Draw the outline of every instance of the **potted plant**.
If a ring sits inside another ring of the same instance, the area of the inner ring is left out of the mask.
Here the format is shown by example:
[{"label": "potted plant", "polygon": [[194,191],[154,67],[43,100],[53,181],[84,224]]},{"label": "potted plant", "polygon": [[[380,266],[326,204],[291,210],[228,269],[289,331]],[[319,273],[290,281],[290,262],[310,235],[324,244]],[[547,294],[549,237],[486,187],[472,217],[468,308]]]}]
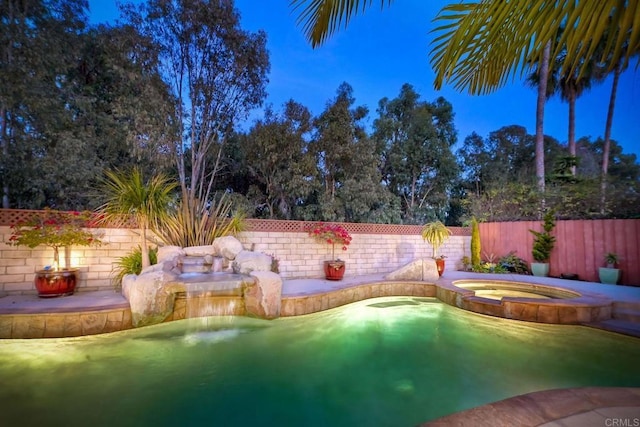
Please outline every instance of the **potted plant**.
[{"label": "potted plant", "polygon": [[601,283],[606,284],[617,284],[620,275],[620,271],[617,267],[618,259],[617,253],[609,252],[604,257],[606,267],[599,267],[599,278]]},{"label": "potted plant", "polygon": [[335,244],[342,245],[342,250],[346,251],[348,246],[351,242],[352,238],[348,231],[340,225],[332,224],[318,223],[308,229],[308,234],[317,241],[331,245],[332,251],[332,259],[324,262],[324,268],[326,279],[331,280],[342,280],[345,270],[345,262],[335,258]]},{"label": "potted plant", "polygon": [[448,240],[451,234],[451,230],[446,227],[441,221],[429,222],[423,226],[421,234],[423,239],[432,245],[432,257],[436,262],[437,269],[440,276],[443,274],[445,267],[445,256],[441,255],[437,256],[436,254],[440,246],[447,240]]},{"label": "potted plant", "polygon": [[63,212],[46,209],[25,220],[11,226],[13,232],[9,239],[9,244],[17,246],[25,246],[32,248],[43,245],[53,248],[53,264],[37,271],[35,278],[35,285],[40,297],[54,297],[64,295],[71,295],[75,290],[77,269],[70,268],[69,261],[65,261],[65,267],[61,268],[60,261],[59,248],[66,248],[76,245],[83,246],[98,245],[102,243],[92,233],[84,229],[91,217],[91,212]]},{"label": "potted plant", "polygon": [[534,230],[528,230],[535,236],[533,245],[532,254],[533,258],[536,262],[531,262],[531,268],[533,276],[548,276],[549,272],[549,260],[553,249],[555,245],[556,238],[551,233],[555,227],[555,219],[552,211],[548,211],[544,216],[543,221],[543,231],[539,232]]}]

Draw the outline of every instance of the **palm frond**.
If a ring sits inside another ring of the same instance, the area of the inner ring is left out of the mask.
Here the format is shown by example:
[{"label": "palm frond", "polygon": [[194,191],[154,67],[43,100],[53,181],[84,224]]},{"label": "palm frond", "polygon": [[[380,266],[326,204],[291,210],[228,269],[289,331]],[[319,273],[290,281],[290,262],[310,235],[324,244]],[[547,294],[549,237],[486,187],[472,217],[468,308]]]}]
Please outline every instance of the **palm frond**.
[{"label": "palm frond", "polygon": [[[501,0],[485,0],[478,2],[446,5],[435,19],[439,25],[432,31],[437,35],[432,42],[431,62],[436,74],[434,85],[439,90],[446,81],[452,83],[456,89],[474,94],[492,92],[517,76],[522,77],[531,65],[540,61],[545,43],[553,41],[552,56],[556,57],[566,48],[565,61],[559,65],[561,75],[575,75],[579,78],[586,73],[589,61],[584,59],[599,56],[600,62],[605,63],[607,72],[614,70],[618,61],[626,68],[633,56],[640,52],[640,8],[638,0],[615,0],[558,2],[547,0],[538,0],[505,2]],[[563,24],[567,28],[556,43],[556,35]]]},{"label": "palm frond", "polygon": [[[297,24],[302,26],[305,36],[314,48],[318,47],[337,31],[341,26],[346,27],[353,16],[358,13],[364,13],[372,4],[375,0],[290,0],[290,6],[294,12],[298,12]],[[394,0],[380,0],[382,8],[391,4]]]}]

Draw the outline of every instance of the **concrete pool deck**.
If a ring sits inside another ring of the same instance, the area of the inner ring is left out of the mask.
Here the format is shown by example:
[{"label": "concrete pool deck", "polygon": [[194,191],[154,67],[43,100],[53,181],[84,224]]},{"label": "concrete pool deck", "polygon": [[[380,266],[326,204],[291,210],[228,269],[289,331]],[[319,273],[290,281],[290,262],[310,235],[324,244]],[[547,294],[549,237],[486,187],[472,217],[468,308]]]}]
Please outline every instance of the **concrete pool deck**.
[{"label": "concrete pool deck", "polygon": [[[627,426],[640,425],[640,388],[615,388],[587,387],[579,388],[540,391],[510,398],[457,413],[423,424],[429,426],[541,426],[550,427],[573,426]],[[25,318],[19,325],[20,333],[30,337],[56,336],[46,332],[45,324],[68,332],[73,336],[121,330],[132,321],[128,303],[121,294],[111,291],[94,292],[79,292],[70,297],[42,299],[34,295],[13,295],[0,298],[0,337],[10,337],[15,326],[15,318]],[[519,275],[497,275],[447,271],[435,284],[445,286],[453,281],[466,279],[512,281],[561,287],[582,293],[586,292],[602,295],[614,302],[613,319],[593,324],[586,325],[629,335],[640,337],[640,288]],[[284,281],[282,292],[283,304],[287,301],[299,300],[320,295],[330,295],[362,287],[367,284],[384,282],[384,274],[366,276],[348,277],[338,283],[321,279],[293,279]],[[415,289],[406,286],[400,283],[400,290]]]}]

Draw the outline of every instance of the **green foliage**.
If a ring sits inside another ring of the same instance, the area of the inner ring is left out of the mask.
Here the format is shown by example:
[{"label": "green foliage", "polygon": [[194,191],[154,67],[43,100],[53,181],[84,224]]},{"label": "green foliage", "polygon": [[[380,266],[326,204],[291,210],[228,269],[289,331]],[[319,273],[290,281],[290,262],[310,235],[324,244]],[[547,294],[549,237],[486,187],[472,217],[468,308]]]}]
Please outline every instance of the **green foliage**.
[{"label": "green foliage", "polygon": [[[112,281],[113,285],[118,289],[121,287],[124,276],[130,274],[140,275],[142,268],[142,251],[139,245],[138,247],[129,254],[125,256],[118,258],[114,266],[114,274]],[[157,248],[149,248],[148,250],[150,261],[150,265],[154,265],[157,264]]]},{"label": "green foliage", "polygon": [[83,229],[91,223],[92,215],[90,211],[80,212],[68,212],[54,211],[48,208],[34,215],[28,220],[20,222],[11,226],[13,232],[9,239],[9,244],[19,246],[25,246],[32,248],[42,245],[57,248],[71,246],[84,246],[99,245],[103,243],[91,232]]},{"label": "green foliage", "polygon": [[605,262],[606,265],[611,266],[615,266],[618,262],[618,256],[616,253],[610,252],[606,254],[604,258]]},{"label": "green foliage", "polygon": [[553,249],[555,245],[556,238],[551,233],[555,227],[555,219],[553,211],[550,210],[545,213],[543,220],[543,232],[528,230],[535,236],[533,245],[532,254],[535,261],[545,263],[549,261]]},{"label": "green foliage", "polygon": [[[551,71],[555,65],[560,67],[560,75],[572,75],[575,71],[582,76],[590,64],[585,58],[610,58],[606,70],[610,72],[619,64],[628,65],[630,59],[637,53],[637,49],[629,49],[624,46],[637,46],[640,42],[640,32],[631,30],[640,26],[640,18],[634,7],[621,7],[619,0],[603,0],[599,2],[570,2],[559,4],[542,0],[533,0],[525,3],[496,1],[446,5],[436,19],[438,26],[435,30],[438,34],[434,40],[431,61],[436,73],[435,88],[439,89],[447,80],[459,90],[465,89],[474,94],[489,93],[506,84],[512,76],[522,74],[534,63],[540,63],[545,45],[554,41],[551,57],[556,58],[564,49],[564,59],[560,64],[550,63]],[[556,41],[559,30],[568,23],[571,27]],[[590,40],[586,47],[584,40]],[[602,23],[596,26],[593,22]]]},{"label": "green foliage", "polygon": [[499,259],[498,264],[508,272],[525,275],[529,274],[529,270],[527,262],[521,258],[517,257],[514,252],[510,252],[510,253],[504,256]]},{"label": "green foliage", "polygon": [[393,194],[402,201],[402,219],[404,223],[420,223],[441,218],[449,206],[448,194],[455,183],[458,167],[451,149],[456,139],[456,133],[453,121],[453,106],[441,97],[432,102],[419,101],[420,95],[408,84],[404,84],[397,98],[390,100],[383,98],[379,103],[379,116],[374,123],[374,140],[379,151],[383,153],[383,176]]},{"label": "green foliage", "polygon": [[165,244],[183,247],[194,246],[211,245],[215,239],[222,236],[238,234],[245,229],[244,216],[240,213],[231,217],[231,203],[223,196],[218,200],[213,200],[208,211],[199,210],[199,205],[193,206],[182,200],[177,209],[166,216],[162,222],[155,225],[154,232]]},{"label": "green foliage", "polygon": [[448,240],[451,234],[451,230],[444,225],[441,221],[434,221],[436,222],[431,222],[424,225],[421,232],[422,238],[430,244],[432,245],[432,256],[435,260],[437,251],[442,244],[447,240]]},{"label": "green foliage", "polygon": [[246,154],[243,159],[244,165],[250,176],[257,183],[254,187],[257,191],[250,192],[256,206],[265,206],[264,212],[268,218],[291,219],[298,200],[308,197],[313,189],[314,181],[306,179],[316,173],[315,159],[308,151],[307,139],[311,130],[311,114],[308,109],[290,99],[284,106],[284,112],[279,116],[268,106],[263,119],[257,121],[243,140],[242,152]]},{"label": "green foliage", "polygon": [[151,228],[156,229],[166,220],[169,207],[174,198],[173,192],[177,184],[162,174],[155,175],[145,182],[140,168],[133,168],[130,172],[112,171],[107,171],[102,184],[102,195],[104,202],[98,210],[101,214],[103,222],[108,224],[123,225],[134,219],[141,232],[142,261],[144,267],[150,265],[149,256],[147,252],[147,230]]},{"label": "green foliage", "polygon": [[221,174],[224,163],[222,158],[223,148],[237,120],[261,104],[266,95],[267,73],[269,69],[269,59],[264,31],[253,33],[241,29],[239,15],[232,2],[150,0],[139,5],[128,4],[124,6],[126,22],[137,28],[158,48],[161,74],[172,83],[173,97],[181,102],[177,117],[178,136],[167,149],[174,154],[183,202],[178,222],[188,226],[183,230],[190,230],[185,239],[208,240],[210,227],[199,223],[206,223],[206,211],[215,191],[216,180]]},{"label": "green foliage", "polygon": [[481,263],[473,266],[472,269],[473,272],[482,273],[493,273],[502,274],[510,272],[503,266],[504,265],[489,262],[481,262]]},{"label": "green foliage", "polygon": [[475,267],[480,264],[481,260],[481,245],[479,228],[477,220],[474,215],[471,221],[471,265]]}]

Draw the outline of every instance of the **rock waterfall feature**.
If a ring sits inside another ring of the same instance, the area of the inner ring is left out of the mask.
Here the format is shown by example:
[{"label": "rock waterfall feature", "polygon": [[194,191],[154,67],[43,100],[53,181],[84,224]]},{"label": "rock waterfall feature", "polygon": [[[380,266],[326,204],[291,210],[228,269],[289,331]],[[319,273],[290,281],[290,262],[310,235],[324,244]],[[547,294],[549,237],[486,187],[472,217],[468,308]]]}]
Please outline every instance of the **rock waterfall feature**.
[{"label": "rock waterfall feature", "polygon": [[[176,298],[187,298],[187,300],[198,298],[233,298],[240,301],[241,309],[234,312],[267,319],[279,318],[281,303],[282,280],[279,275],[270,271],[272,262],[271,256],[256,252],[244,250],[241,242],[229,235],[215,240],[212,245],[182,248],[175,246],[160,247],[158,251],[158,262],[142,271],[140,275],[127,275],[122,280],[122,293],[129,302],[131,309],[133,326],[138,327],[160,323],[170,318],[174,312]],[[184,317],[195,317],[212,314],[211,310],[187,313]],[[221,311],[220,315],[230,314]]]}]

